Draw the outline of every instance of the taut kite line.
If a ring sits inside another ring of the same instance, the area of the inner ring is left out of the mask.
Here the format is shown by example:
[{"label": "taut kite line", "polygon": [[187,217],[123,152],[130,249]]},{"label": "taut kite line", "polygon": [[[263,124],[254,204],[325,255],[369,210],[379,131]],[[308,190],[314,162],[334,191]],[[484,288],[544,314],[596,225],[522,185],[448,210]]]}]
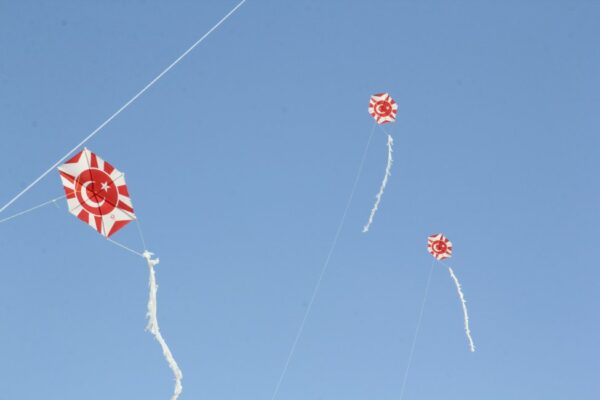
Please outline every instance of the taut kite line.
[{"label": "taut kite line", "polygon": [[57,161],[24,189],[16,195],[3,206],[0,209],[0,214],[4,211],[17,200],[32,188],[70,156],[84,145],[117,116],[134,102],[184,58],[197,46],[202,42],[235,12],[240,7],[247,1],[242,0],[227,14],[191,46],[176,59],[158,75],[107,119],[67,153]]}]

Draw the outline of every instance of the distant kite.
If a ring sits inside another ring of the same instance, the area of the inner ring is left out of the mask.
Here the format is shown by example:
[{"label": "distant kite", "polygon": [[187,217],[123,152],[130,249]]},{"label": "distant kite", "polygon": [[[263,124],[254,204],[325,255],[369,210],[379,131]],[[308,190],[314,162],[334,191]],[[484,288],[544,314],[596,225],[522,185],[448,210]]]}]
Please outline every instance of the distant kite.
[{"label": "distant kite", "polygon": [[[452,257],[452,243],[442,233],[434,235],[428,237],[428,242],[427,247],[428,251],[436,260],[440,261]],[[469,326],[469,317],[465,299],[459,281],[451,267],[448,267],[449,272],[455,284],[462,306],[464,317],[465,332],[469,343],[469,348],[471,352],[475,352],[475,346],[471,334]]]},{"label": "distant kite", "polygon": [[389,178],[393,161],[393,139],[391,135],[385,131],[382,125],[388,123],[395,122],[398,107],[396,103],[388,93],[382,93],[371,96],[368,110],[370,115],[374,118],[376,122],[386,134],[388,138],[387,143],[388,150],[385,174],[378,193],[377,192],[375,203],[371,211],[368,221],[363,228],[363,233],[368,232],[378,208]]},{"label": "distant kite", "polygon": [[452,253],[452,243],[442,234],[436,234],[428,237],[428,250],[431,255],[438,260],[443,260],[451,257]]},{"label": "distant kite", "polygon": [[373,117],[378,124],[385,124],[391,122],[395,122],[398,107],[395,101],[391,97],[388,93],[379,93],[381,94],[376,94],[371,97],[369,105],[369,112]]}]

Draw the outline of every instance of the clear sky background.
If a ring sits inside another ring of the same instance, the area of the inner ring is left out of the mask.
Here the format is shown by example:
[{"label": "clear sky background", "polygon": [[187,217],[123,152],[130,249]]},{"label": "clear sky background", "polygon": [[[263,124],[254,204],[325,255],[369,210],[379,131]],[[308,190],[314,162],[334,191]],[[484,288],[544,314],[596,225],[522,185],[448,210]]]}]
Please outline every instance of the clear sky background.
[{"label": "clear sky background", "polygon": [[[468,303],[477,353],[468,352],[460,305],[450,277],[442,266],[436,266],[404,398],[418,400],[597,399],[600,391],[598,224],[599,212],[600,3],[593,1],[248,1],[239,12],[87,145],[125,173],[134,205],[150,249],[158,255],[159,315],[162,331],[184,373],[184,399],[269,400],[342,215],[372,123],[367,107],[370,94],[388,90],[399,104],[398,121],[388,128],[396,140],[393,173],[370,234],[361,233],[383,175],[386,161],[385,135],[377,130],[331,264],[279,394],[280,400],[398,400],[431,258],[426,251],[426,236],[443,231],[454,243],[453,268],[461,280]],[[0,226],[1,271],[0,288],[0,400],[169,399],[173,378],[152,335],[144,331],[148,274],[144,261],[114,246],[66,212],[62,202]],[[236,1],[5,1],[0,2],[0,203],[5,203],[130,98],[234,6]],[[1,215],[5,216],[63,194],[59,176],[54,172]],[[116,234],[115,239],[142,251],[134,225]]]}]

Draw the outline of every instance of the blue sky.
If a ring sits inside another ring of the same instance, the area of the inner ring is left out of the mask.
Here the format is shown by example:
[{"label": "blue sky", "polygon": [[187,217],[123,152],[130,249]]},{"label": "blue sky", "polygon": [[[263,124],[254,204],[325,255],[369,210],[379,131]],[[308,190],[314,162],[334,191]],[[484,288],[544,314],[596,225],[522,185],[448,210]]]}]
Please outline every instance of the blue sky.
[{"label": "blue sky", "polygon": [[[600,391],[596,375],[600,367],[597,241],[600,78],[600,4],[590,1],[429,1],[314,1],[294,2],[249,0],[238,13],[87,145],[126,174],[133,203],[150,249],[158,254],[159,315],[162,331],[184,373],[184,399],[270,399],[343,211],[373,121],[366,110],[370,94],[388,90],[399,104],[398,121],[388,129],[395,139],[393,175],[369,235],[361,233],[385,169],[385,134],[376,131],[343,232],[277,399],[398,399],[431,258],[426,251],[426,236],[442,231],[455,243],[451,263],[467,296],[477,353],[468,353],[459,301],[450,277],[441,265],[435,269],[404,399],[596,399]],[[65,211],[62,203],[1,225],[2,277],[0,281],[0,399],[168,399],[172,389],[172,376],[152,336],[144,331],[148,272],[142,260],[113,246]],[[0,135],[0,204],[7,201],[122,105],[233,7],[234,1],[4,2],[0,7]],[[58,173],[50,175],[3,214],[8,215],[62,194]],[[135,227],[130,225],[114,238],[141,251]]]}]

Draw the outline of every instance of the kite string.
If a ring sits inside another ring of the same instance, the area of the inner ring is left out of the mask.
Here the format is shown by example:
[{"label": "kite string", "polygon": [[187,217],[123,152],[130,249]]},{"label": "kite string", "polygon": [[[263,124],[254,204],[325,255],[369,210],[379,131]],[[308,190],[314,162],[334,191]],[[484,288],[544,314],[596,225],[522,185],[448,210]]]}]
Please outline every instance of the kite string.
[{"label": "kite string", "polygon": [[[0,223],[3,223],[32,212],[36,210],[51,204],[56,204],[56,200],[57,201],[66,197],[66,195],[60,196],[40,204],[0,220]],[[108,241],[117,246],[138,256],[143,257],[143,254],[128,247],[110,238],[107,238]],[[140,228],[139,232],[143,242],[143,235]]]},{"label": "kite string", "polygon": [[130,248],[110,238],[106,238],[108,242],[109,242],[119,247],[136,255],[142,257],[144,257],[143,253],[141,253]]},{"label": "kite string", "polygon": [[63,196],[60,196],[40,204],[23,211],[19,212],[15,214],[0,220],[0,224],[16,218],[24,215],[51,204],[56,204],[56,201],[66,197],[66,195],[61,195]]},{"label": "kite string", "polygon": [[469,326],[469,319],[468,312],[464,295],[462,291],[461,285],[452,268],[448,266],[449,272],[455,284],[462,306],[464,317],[464,322],[465,332],[469,342],[469,348],[471,352],[475,352],[475,346],[471,334]]},{"label": "kite string", "polygon": [[363,233],[368,232],[378,208],[389,178],[391,175],[391,169],[393,161],[393,139],[391,135],[387,134],[388,138],[387,142],[388,154],[387,163],[384,178],[381,184],[380,189],[376,196],[376,200],[374,205],[371,211],[367,224],[363,228]]},{"label": "kite string", "polygon": [[139,222],[139,220],[136,216],[135,223],[136,221],[137,230],[143,246],[144,250],[147,250],[147,248],[144,236],[142,231],[141,226]]},{"label": "kite string", "polygon": [[226,20],[242,5],[244,4],[246,0],[242,0],[227,14],[199,39],[166,68],[149,83],[93,131],[67,153],[44,172],[24,189],[4,205],[0,210],[1,213],[38,183],[53,170],[77,150],[92,138],[102,129],[123,111],[127,108],[176,65],[194,49],[198,45],[203,41]]},{"label": "kite string", "polygon": [[423,298],[419,315],[418,320],[413,338],[412,346],[411,347],[403,380],[400,393],[400,400],[402,400],[404,393],[408,377],[409,371],[411,366],[414,353],[422,321],[427,298],[434,268],[434,260],[431,265],[427,281]]},{"label": "kite string", "polygon": [[359,181],[370,145],[375,129],[375,123],[374,123],[364,150],[357,173],[355,177],[353,185],[342,216],[337,228],[334,238],[323,265],[316,283],[306,310],[294,340],[279,378],[272,395],[271,400],[275,400],[277,396],[288,369],[290,363],[303,332],[304,328],[313,306],[321,285],[323,279],[336,246],[343,227]]}]

